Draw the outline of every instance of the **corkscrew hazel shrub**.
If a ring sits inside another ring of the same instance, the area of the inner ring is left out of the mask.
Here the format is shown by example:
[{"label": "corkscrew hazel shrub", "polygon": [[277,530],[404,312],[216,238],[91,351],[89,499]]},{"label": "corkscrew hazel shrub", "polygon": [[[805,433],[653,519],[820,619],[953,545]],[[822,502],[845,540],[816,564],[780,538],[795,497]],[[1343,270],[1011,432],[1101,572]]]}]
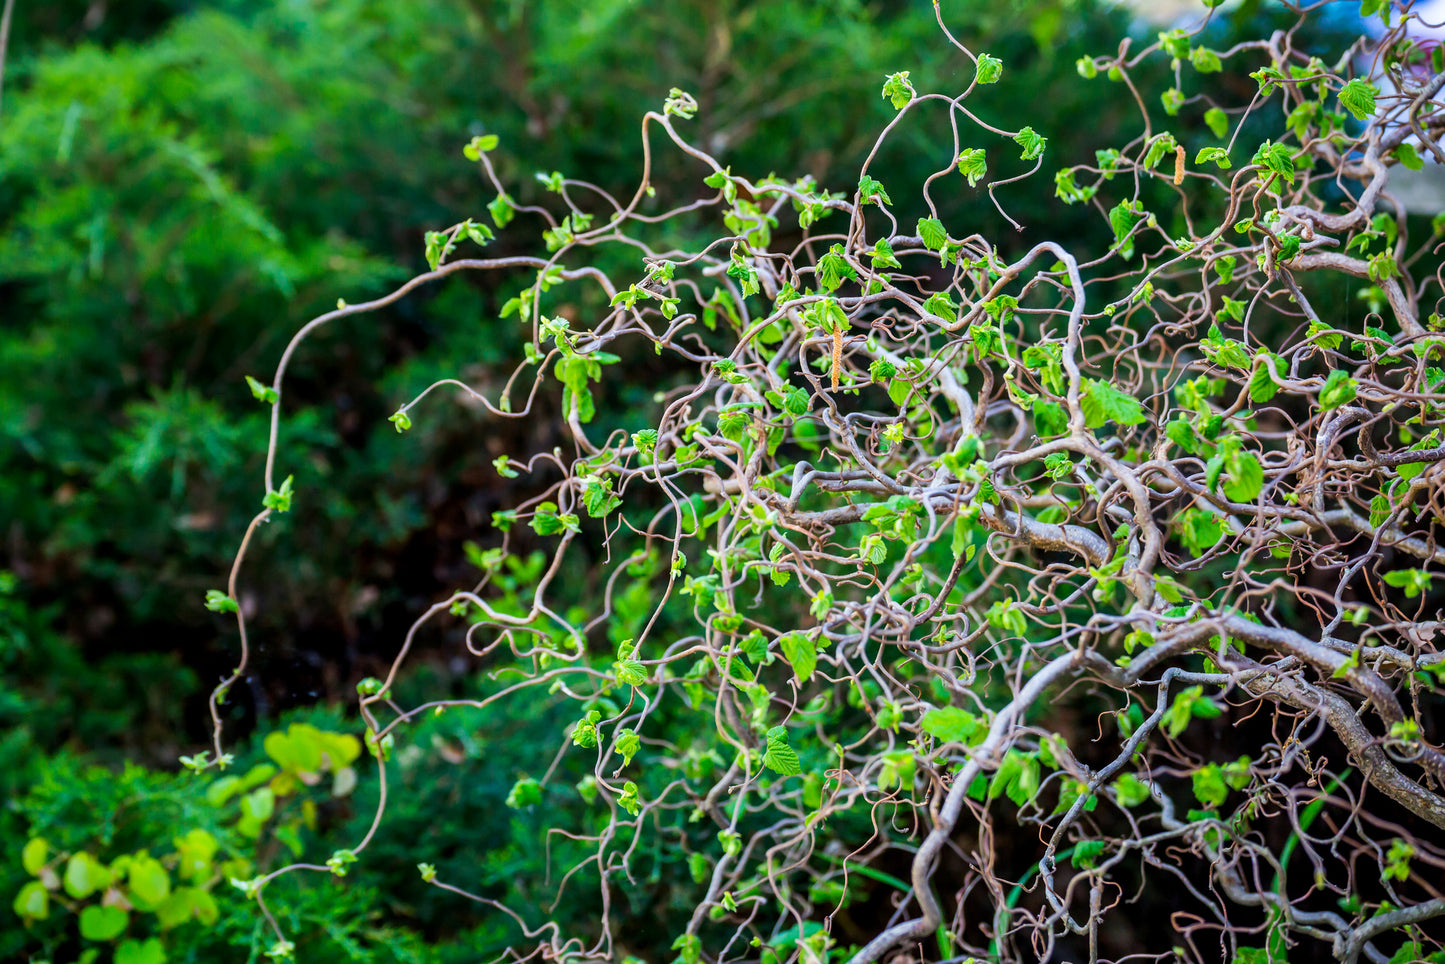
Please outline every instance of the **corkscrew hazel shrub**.
[{"label": "corkscrew hazel shrub", "polygon": [[[1412,220],[1390,193],[1391,171],[1440,161],[1442,50],[1412,40],[1405,6],[1371,1],[1361,7],[1374,29],[1346,50],[1311,48],[1307,7],[1293,29],[1212,51],[1210,3],[1197,24],[1078,62],[1079,83],[1108,84],[1139,112],[1132,138],[1087,159],[1054,157],[1002,61],[960,43],[939,13],[940,39],[972,65],[960,90],[919,90],[902,69],[880,85],[897,114],[877,140],[920,129],[935,141],[938,170],[918,186],[895,183],[869,159],[848,185],[736,172],[686,135],[700,104],[678,88],[642,120],[639,187],[624,199],[560,172],[538,172],[554,203],[522,206],[495,172],[496,139],[478,136],[464,150],[497,193],[486,212],[426,237],[430,269],[376,302],[344,304],[301,327],[256,397],[272,411],[262,504],[211,607],[237,620],[240,661],[212,698],[216,757],[225,761],[220,702],[251,665],[245,611],[236,603],[254,533],[302,500],[326,498],[286,439],[286,371],[317,328],[349,324],[435,280],[462,272],[497,272],[515,285],[495,329],[518,344],[519,366],[499,385],[447,379],[421,387],[391,417],[399,433],[461,401],[497,419],[557,419],[567,444],[495,459],[497,473],[531,483],[531,496],[493,517],[471,552],[481,576],[418,614],[386,676],[358,686],[365,741],[382,784],[374,822],[349,850],[237,883],[277,928],[276,957],[294,950],[267,902],[267,886],[281,874],[345,874],[386,830],[395,739],[422,714],[532,700],[572,706],[566,731],[536,733],[536,759],[507,802],[557,816],[545,839],[586,844],[585,858],[550,870],[548,888],[596,887],[596,926],[567,933],[545,911],[473,896],[516,924],[509,959],[612,960],[628,953],[613,908],[645,898],[641,866],[656,846],[685,856],[694,881],[673,947],[678,961],[879,961],[900,953],[942,960],[1443,960],[1435,919],[1445,901],[1426,879],[1444,858],[1437,602],[1445,340],[1436,223]],[[419,638],[447,632],[489,678],[485,696],[402,703],[392,693]],[[1009,198],[1040,189],[1097,213],[1100,243],[1066,246],[1009,217]],[[1132,905],[1167,892],[1173,940],[1162,946],[1120,946]],[[894,886],[892,915],[868,931],[839,928],[864,881]],[[650,175],[664,150],[697,166],[697,195],[657,198]],[[993,226],[944,223],[939,198],[983,190],[999,213]],[[496,232],[542,227],[535,256],[484,257]],[[650,422],[624,425],[616,399],[638,386],[655,393]],[[469,895],[417,849],[424,880]],[[1037,841],[1027,855],[994,844],[1006,830]],[[1167,64],[1167,88],[1145,89],[1138,79]],[[875,866],[906,853],[906,880]]]}]

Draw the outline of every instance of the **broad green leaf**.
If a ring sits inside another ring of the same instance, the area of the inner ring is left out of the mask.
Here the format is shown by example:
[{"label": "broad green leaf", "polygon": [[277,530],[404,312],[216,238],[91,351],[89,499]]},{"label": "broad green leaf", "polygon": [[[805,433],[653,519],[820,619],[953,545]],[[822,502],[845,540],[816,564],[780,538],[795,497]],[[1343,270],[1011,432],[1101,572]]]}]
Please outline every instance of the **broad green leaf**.
[{"label": "broad green leaf", "polygon": [[795,631],[785,634],[779,638],[779,645],[783,656],[792,667],[797,681],[801,684],[808,683],[817,665],[817,652],[813,639],[805,633]]},{"label": "broad green leaf", "polygon": [[22,849],[22,865],[27,874],[33,876],[39,876],[48,858],[49,848],[47,841],[43,838],[30,838]]},{"label": "broad green leaf", "polygon": [[171,888],[169,873],[161,863],[148,855],[141,852],[133,858],[128,869],[129,888],[139,908],[144,909],[153,908],[169,895]]},{"label": "broad green leaf", "polygon": [[109,941],[119,936],[127,928],[128,916],[126,912],[117,907],[92,905],[83,909],[80,914],[80,933],[85,939],[95,941]]},{"label": "broad green leaf", "polygon": [[1235,503],[1248,503],[1254,501],[1263,489],[1263,470],[1258,458],[1251,452],[1242,452],[1226,462],[1227,472],[1227,479],[1224,486],[1225,495]]},{"label": "broad green leaf", "polygon": [[1142,403],[1137,399],[1104,380],[1092,379],[1085,382],[1081,403],[1088,428],[1098,428],[1110,423],[1125,425],[1141,424],[1147,420]]},{"label": "broad green leaf", "polygon": [[978,58],[976,65],[976,79],[978,83],[984,85],[996,83],[1000,79],[1002,68],[1002,61],[986,53],[981,53]]},{"label": "broad green leaf", "polygon": [[42,920],[48,918],[49,908],[49,893],[40,881],[30,881],[22,886],[12,903],[12,909],[16,915],[25,920]]},{"label": "broad green leaf", "polygon": [[1223,110],[1213,107],[1205,112],[1204,119],[1207,126],[1216,138],[1224,138],[1228,130],[1228,117]]},{"label": "broad green leaf", "polygon": [[1363,120],[1375,112],[1375,102],[1379,92],[1379,88],[1363,79],[1355,78],[1346,83],[1338,94],[1339,105],[1353,115],[1356,120]]},{"label": "broad green leaf", "polygon": [[1383,574],[1383,581],[1388,585],[1402,590],[1406,598],[1415,598],[1429,591],[1431,580],[1431,575],[1428,571],[1416,568],[1391,571]]},{"label": "broad green leaf", "polygon": [[764,765],[783,776],[797,775],[801,773],[800,762],[796,753],[787,742],[787,732],[783,726],[774,726],[766,733],[766,748],[763,758]]},{"label": "broad green leaf", "polygon": [[616,677],[623,685],[638,686],[645,685],[648,681],[648,673],[645,667],[640,661],[633,659],[623,659],[615,662],[613,666]]},{"label": "broad green leaf", "polygon": [[923,731],[932,735],[945,742],[967,743],[984,726],[975,716],[960,708],[950,706],[930,709],[921,720],[920,727]]},{"label": "broad green leaf", "polygon": [[1196,166],[1202,163],[1212,162],[1220,169],[1226,170],[1231,168],[1231,164],[1227,150],[1221,147],[1208,146],[1200,149],[1194,161]]},{"label": "broad green leaf", "polygon": [[1348,403],[1356,398],[1357,394],[1358,383],[1345,372],[1341,370],[1332,370],[1320,391],[1319,398],[1321,408],[1326,411],[1332,410]]},{"label": "broad green leaf", "polygon": [[82,851],[72,855],[67,864],[63,878],[64,888],[68,895],[78,900],[86,897],[109,886],[113,875],[89,853]]},{"label": "broad green leaf", "polygon": [[163,945],[159,939],[152,937],[143,942],[135,940],[124,941],[117,947],[114,960],[116,964],[165,964],[167,957]]},{"label": "broad green leaf", "polygon": [[1120,255],[1127,260],[1134,254],[1134,239],[1131,234],[1135,226],[1146,217],[1141,204],[1126,199],[1109,210],[1108,217]]},{"label": "broad green leaf", "polygon": [[947,243],[947,233],[941,221],[936,218],[920,218],[917,223],[917,231],[925,247],[932,251],[942,251]]}]

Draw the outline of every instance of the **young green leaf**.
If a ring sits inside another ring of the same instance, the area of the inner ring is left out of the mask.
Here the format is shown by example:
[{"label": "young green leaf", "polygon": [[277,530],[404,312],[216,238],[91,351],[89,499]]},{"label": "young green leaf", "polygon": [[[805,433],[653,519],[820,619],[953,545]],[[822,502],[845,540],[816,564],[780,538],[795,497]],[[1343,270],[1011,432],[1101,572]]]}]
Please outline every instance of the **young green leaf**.
[{"label": "young green leaf", "polygon": [[1022,148],[1021,159],[1027,161],[1041,157],[1046,149],[1047,138],[1040,136],[1030,127],[1026,126],[1012,138]]},{"label": "young green leaf", "polygon": [[793,631],[785,634],[779,638],[779,646],[783,656],[792,667],[798,684],[805,684],[811,679],[817,663],[817,654],[815,645],[811,637],[804,632]]},{"label": "young green leaf", "polygon": [[1320,391],[1319,398],[1321,408],[1327,412],[1346,404],[1355,399],[1357,395],[1358,383],[1345,372],[1341,370],[1334,370],[1330,373]]},{"label": "young green leaf", "polygon": [[212,589],[206,592],[205,603],[207,609],[213,612],[222,613],[239,613],[239,604],[227,594],[219,590]]},{"label": "young green leaf", "polygon": [[1000,78],[1002,70],[1002,61],[986,53],[979,55],[976,65],[976,79],[977,83],[986,85],[996,83]]},{"label": "young green leaf", "polygon": [[1355,78],[1346,83],[1338,94],[1338,104],[1354,116],[1356,120],[1362,120],[1374,114],[1376,106],[1375,101],[1380,92],[1378,87],[1360,78]]},{"label": "young green leaf", "polygon": [[278,490],[268,492],[263,498],[263,506],[279,513],[284,513],[290,511],[293,493],[294,476],[288,475]]},{"label": "young green leaf", "polygon": [[266,404],[275,404],[279,397],[278,393],[274,388],[265,385],[250,375],[245,375],[245,380],[252,393],[253,397]]},{"label": "young green leaf", "polygon": [[957,161],[958,170],[967,178],[970,187],[974,187],[977,183],[986,173],[987,168],[985,150],[978,148],[973,148],[962,151],[958,156]]},{"label": "young green leaf", "polygon": [[875,201],[881,207],[893,203],[881,183],[870,176],[865,174],[859,179],[858,192],[860,203],[865,205]]},{"label": "young green leaf", "polygon": [[917,93],[909,80],[909,71],[902,71],[889,75],[886,79],[882,89],[882,96],[890,101],[894,108],[900,110],[908,104]]}]

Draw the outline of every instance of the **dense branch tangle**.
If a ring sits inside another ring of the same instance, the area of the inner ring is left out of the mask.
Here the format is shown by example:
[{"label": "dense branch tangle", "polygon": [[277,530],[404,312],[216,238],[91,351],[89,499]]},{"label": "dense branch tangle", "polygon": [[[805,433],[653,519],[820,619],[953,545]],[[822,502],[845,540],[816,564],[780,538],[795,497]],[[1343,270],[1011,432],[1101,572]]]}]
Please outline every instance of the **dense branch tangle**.
[{"label": "dense branch tangle", "polygon": [[[466,626],[465,644],[496,682],[484,702],[545,696],[577,702],[576,725],[547,750],[587,765],[580,793],[613,816],[602,833],[560,824],[554,832],[593,840],[595,857],[556,876],[592,875],[604,895],[597,934],[564,935],[535,908],[503,908],[520,926],[511,958],[612,959],[612,888],[629,884],[640,837],[656,832],[692,856],[698,904],[674,946],[681,961],[820,959],[847,949],[860,964],[897,952],[1006,961],[1105,959],[1099,923],[1160,883],[1178,893],[1176,951],[1191,960],[1276,960],[1302,940],[1346,961],[1435,952],[1427,923],[1445,904],[1414,868],[1443,866],[1444,762],[1428,723],[1442,677],[1430,575],[1440,566],[1441,330],[1435,238],[1415,239],[1385,180],[1391,168],[1440,154],[1440,62],[1410,45],[1398,10],[1382,41],[1345,52],[1296,48],[1302,27],[1216,54],[1187,30],[1079,66],[1140,102],[1139,134],[1054,178],[1058,198],[1094,207],[1113,242],[1037,243],[1009,259],[995,238],[945,225],[936,203],[982,177],[1002,219],[1008,194],[1036,187],[1047,147],[1032,130],[1001,130],[970,104],[999,67],[947,37],[975,66],[976,80],[957,96],[916,92],[904,73],[883,88],[899,111],[873,151],[904,123],[953,132],[940,169],[912,204],[867,161],[854,191],[831,194],[809,180],[745,179],[687,140],[695,103],[679,90],[644,121],[642,183],[626,204],[595,186],[553,174],[554,206],[519,206],[496,176],[483,138],[469,148],[498,192],[494,221],[546,222],[547,256],[448,261],[455,244],[492,235],[470,221],[430,239],[434,270],[374,303],[339,307],[298,332],[270,385],[280,395],[287,363],[310,331],[388,305],[419,285],[465,270],[527,276],[498,326],[521,325],[527,358],[499,392],[449,380],[426,388],[392,418],[404,430],[429,393],[460,392],[498,419],[536,417],[558,393],[572,448],[497,463],[538,480],[535,497],[498,516],[480,580],[420,615],[386,678],[361,687],[369,746],[383,750],[409,719],[463,700],[401,707],[389,693],[420,633]],[[911,853],[893,921],[856,941],[831,928],[861,870],[890,848]],[[648,186],[658,138],[694,160],[713,193],[663,209]],[[1176,75],[1165,109],[1205,119],[1214,136],[1156,131],[1133,77],[1171,57]],[[610,406],[632,366],[662,374],[653,424],[619,428]],[[519,608],[501,605],[495,579],[521,545],[550,550]],[[1012,865],[990,849],[1000,819],[1038,838],[1037,866]],[[1199,735],[1224,711],[1250,741],[1219,760]],[[274,399],[266,507],[248,531],[286,507],[274,480],[284,399]],[[1211,66],[1260,85],[1247,104],[1214,100]],[[1363,325],[1335,298],[1342,277],[1371,304]],[[573,794],[555,762],[537,788]],[[703,242],[678,249],[658,240],[710,232]],[[594,593],[561,584],[590,570]],[[1171,946],[1131,950],[1172,960]]]}]

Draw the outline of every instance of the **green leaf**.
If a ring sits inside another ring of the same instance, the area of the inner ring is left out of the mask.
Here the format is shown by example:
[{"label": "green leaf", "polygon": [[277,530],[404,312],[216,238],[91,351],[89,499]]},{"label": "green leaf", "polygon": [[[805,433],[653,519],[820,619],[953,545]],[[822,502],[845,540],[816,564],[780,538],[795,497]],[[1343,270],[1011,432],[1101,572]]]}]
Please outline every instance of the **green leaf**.
[{"label": "green leaf", "polygon": [[871,266],[876,269],[883,268],[901,268],[901,264],[894,255],[893,249],[887,239],[880,238],[875,244],[874,248],[870,255]]},{"label": "green leaf", "polygon": [[1270,367],[1273,366],[1274,372],[1281,380],[1288,376],[1288,361],[1282,357],[1264,352],[1255,358],[1255,367],[1248,386],[1249,399],[1257,404],[1266,403],[1274,397],[1279,389],[1279,385],[1271,376]]},{"label": "green leaf", "polygon": [[86,897],[109,886],[113,875],[89,853],[82,851],[71,856],[67,864],[63,879],[64,889],[69,896],[78,900]]},{"label": "green leaf", "polygon": [[267,404],[275,404],[279,398],[279,394],[274,388],[265,385],[250,375],[243,376],[255,399]]},{"label": "green leaf", "polygon": [[893,204],[891,199],[881,183],[870,176],[865,174],[859,179],[858,192],[860,203],[865,205],[876,201],[880,207]]},{"label": "green leaf", "polygon": [[640,661],[633,659],[623,659],[614,662],[613,667],[616,677],[622,684],[632,686],[642,686],[648,682],[649,676],[645,667]]},{"label": "green leaf", "polygon": [[1422,169],[1424,163],[1413,144],[1405,142],[1398,145],[1395,151],[1395,155],[1403,167],[1413,171],[1418,171]]},{"label": "green leaf", "polygon": [[1337,95],[1339,105],[1353,115],[1356,120],[1363,120],[1375,113],[1375,101],[1380,92],[1378,87],[1360,78],[1355,78],[1346,83]]},{"label": "green leaf", "polygon": [[768,730],[766,737],[766,748],[763,758],[764,765],[783,776],[797,775],[802,772],[798,756],[788,743],[786,729],[781,726],[775,726]]},{"label": "green leaf", "polygon": [[930,709],[920,721],[920,728],[925,732],[936,737],[941,741],[967,744],[976,733],[986,728],[975,716],[960,708],[950,706]]},{"label": "green leaf", "polygon": [[1097,858],[1105,849],[1105,842],[1100,840],[1085,840],[1075,845],[1070,859],[1072,864],[1076,867],[1090,868],[1094,866]]},{"label": "green leaf", "polygon": [[1264,481],[1262,467],[1257,457],[1251,452],[1241,452],[1226,460],[1226,465],[1228,478],[1224,486],[1225,495],[1231,500],[1237,503],[1248,503],[1254,501],[1262,491]]},{"label": "green leaf", "polygon": [[923,306],[924,311],[932,315],[942,318],[948,322],[956,321],[958,314],[958,308],[953,302],[947,291],[940,291],[933,294],[926,300]]},{"label": "green leaf", "polygon": [[479,135],[474,137],[463,148],[463,154],[467,159],[475,162],[480,160],[482,155],[497,148],[499,141],[498,135]]},{"label": "green leaf", "polygon": [[153,937],[142,942],[135,940],[127,940],[118,945],[114,960],[115,964],[165,964],[167,959],[163,945],[159,939]]},{"label": "green leaf", "polygon": [[1119,805],[1129,809],[1150,799],[1150,792],[1148,786],[1132,774],[1126,773],[1116,779],[1113,785]]},{"label": "green leaf", "polygon": [[987,169],[985,149],[978,148],[964,149],[958,156],[957,161],[958,171],[967,177],[970,188],[976,186],[978,180],[985,176]]},{"label": "green leaf", "polygon": [[909,71],[902,71],[889,75],[886,79],[882,89],[882,97],[889,99],[892,105],[896,110],[900,110],[908,104],[917,93],[909,80]]},{"label": "green leaf", "polygon": [[1228,117],[1224,111],[1217,107],[1213,107],[1206,111],[1204,117],[1205,123],[1216,138],[1224,138],[1228,131],[1229,123]]},{"label": "green leaf", "polygon": [[280,489],[268,492],[263,499],[263,506],[279,513],[284,513],[290,511],[293,493],[294,476],[288,475],[281,485]]},{"label": "green leaf", "polygon": [[25,920],[42,920],[48,918],[49,906],[49,893],[40,881],[30,881],[21,887],[12,904],[12,909],[16,915]]},{"label": "green leaf", "polygon": [[1206,807],[1217,807],[1223,804],[1228,795],[1229,790],[1224,781],[1220,767],[1216,764],[1209,764],[1192,773],[1193,790],[1197,799]]},{"label": "green leaf", "polygon": [[22,866],[27,874],[33,876],[39,876],[47,861],[49,850],[49,845],[45,839],[37,837],[28,840],[22,850]]},{"label": "green leaf", "polygon": [[641,747],[640,738],[634,729],[624,728],[617,731],[614,738],[614,750],[623,757],[623,766],[628,766]]},{"label": "green leaf", "polygon": [[137,906],[141,909],[152,909],[170,894],[171,884],[168,872],[160,862],[143,853],[135,855],[129,866],[127,874],[131,893],[137,900]]},{"label": "green leaf", "polygon": [[917,231],[925,247],[932,251],[942,251],[946,245],[948,240],[947,233],[941,221],[936,218],[920,218],[917,223]]},{"label": "green leaf", "polygon": [[1263,168],[1279,176],[1287,184],[1292,185],[1295,179],[1296,173],[1291,149],[1286,144],[1277,144],[1267,140],[1258,148],[1250,163]]},{"label": "green leaf", "polygon": [[223,613],[239,613],[239,604],[225,592],[213,589],[207,591],[205,599],[206,608],[212,612]]},{"label": "green leaf", "polygon": [[1134,425],[1143,423],[1147,420],[1142,403],[1137,399],[1104,380],[1090,379],[1083,384],[1085,389],[1081,402],[1088,428],[1098,428],[1110,423],[1122,425]]},{"label": "green leaf", "polygon": [[798,684],[806,684],[811,678],[817,665],[817,653],[814,641],[807,633],[793,631],[785,634],[779,638],[779,645],[783,656],[792,667]]},{"label": "green leaf", "polygon": [[575,514],[561,513],[556,503],[547,500],[537,506],[530,525],[537,534],[545,536],[557,534],[569,530],[575,532],[580,531],[579,519]]},{"label": "green leaf", "polygon": [[1378,494],[1372,497],[1370,505],[1370,524],[1371,528],[1377,528],[1386,522],[1393,508],[1390,499],[1384,495]]},{"label": "green leaf", "polygon": [[986,53],[981,53],[978,58],[976,65],[976,82],[984,85],[996,83],[1000,79],[1002,68],[1002,61]]},{"label": "green leaf", "polygon": [[856,272],[844,256],[844,246],[840,243],[836,243],[817,261],[816,274],[819,282],[825,291],[831,292],[838,288],[845,279],[857,280]]},{"label": "green leaf", "polygon": [[1332,370],[1320,391],[1319,399],[1322,409],[1326,411],[1332,410],[1348,403],[1356,398],[1357,394],[1358,383],[1345,372],[1341,370]]},{"label": "green leaf", "polygon": [[489,214],[498,229],[504,228],[515,217],[515,208],[508,196],[499,194],[495,199],[487,204]]},{"label": "green leaf", "polygon": [[1022,148],[1021,159],[1027,161],[1041,157],[1046,149],[1047,138],[1040,136],[1030,127],[1026,126],[1017,134],[1012,139]]},{"label": "green leaf", "polygon": [[1157,36],[1162,48],[1174,59],[1184,59],[1190,55],[1190,41],[1187,33],[1181,29],[1175,29],[1165,32],[1160,32]]},{"label": "green leaf", "polygon": [[1190,50],[1189,59],[1191,63],[1199,73],[1208,73],[1219,72],[1222,68],[1221,59],[1216,52],[1207,48],[1200,47]]},{"label": "green leaf", "polygon": [[621,504],[621,498],[613,492],[611,478],[599,476],[584,476],[583,481],[583,500],[584,506],[590,518],[604,518]]},{"label": "green leaf", "polygon": [[1204,147],[1199,150],[1194,161],[1195,166],[1207,162],[1212,162],[1220,169],[1226,170],[1231,168],[1231,163],[1227,150],[1220,147]]},{"label": "green leaf", "polygon": [[1134,252],[1134,238],[1130,235],[1135,226],[1146,217],[1141,204],[1125,199],[1108,212],[1108,219],[1121,257],[1129,260]]},{"label": "green leaf", "polygon": [[677,87],[672,87],[664,103],[664,116],[675,115],[684,119],[691,119],[695,116],[698,106],[696,99],[689,93]]},{"label": "green leaf", "polygon": [[1429,591],[1431,582],[1431,575],[1428,571],[1416,568],[1391,571],[1383,574],[1383,581],[1388,585],[1402,590],[1406,598],[1415,598]]},{"label": "green leaf", "polygon": [[524,776],[516,780],[505,801],[507,808],[518,809],[542,803],[543,799],[540,783],[532,778]]},{"label": "green leaf", "polygon": [[126,912],[117,907],[92,905],[81,910],[79,924],[82,937],[94,941],[109,941],[119,936],[127,928],[128,916]]}]

